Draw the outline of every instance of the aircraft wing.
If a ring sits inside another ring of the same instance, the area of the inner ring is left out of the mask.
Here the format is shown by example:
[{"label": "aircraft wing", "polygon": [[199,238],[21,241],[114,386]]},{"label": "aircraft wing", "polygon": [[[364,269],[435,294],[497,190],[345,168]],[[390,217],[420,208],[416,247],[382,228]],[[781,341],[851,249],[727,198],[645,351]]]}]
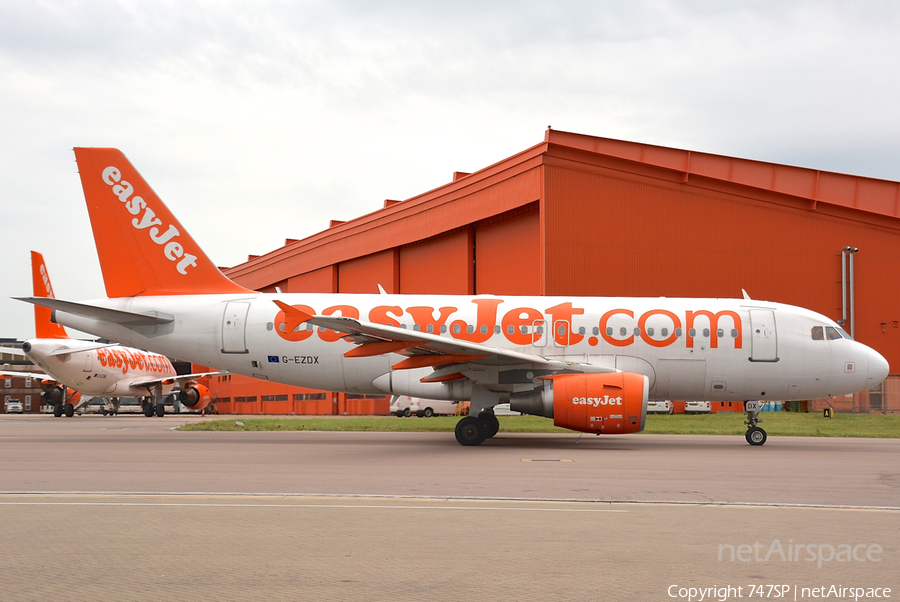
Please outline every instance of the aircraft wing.
[{"label": "aircraft wing", "polygon": [[179,388],[185,383],[195,379],[210,376],[216,376],[228,374],[228,371],[217,371],[213,372],[196,373],[171,377],[160,379],[146,379],[131,381],[130,386],[137,388],[148,388],[158,384],[163,385],[168,385],[173,384]]},{"label": "aircraft wing", "polygon": [[597,366],[552,360],[540,355],[520,352],[477,343],[452,339],[433,334],[366,322],[351,318],[328,316],[312,316],[280,301],[274,301],[285,313],[285,330],[291,331],[304,322],[345,334],[344,340],[357,344],[355,348],[345,353],[345,357],[366,357],[391,353],[408,356],[393,366],[394,370],[427,367],[438,367],[464,363],[504,367],[530,367],[551,373],[562,372],[613,372],[617,370]]}]

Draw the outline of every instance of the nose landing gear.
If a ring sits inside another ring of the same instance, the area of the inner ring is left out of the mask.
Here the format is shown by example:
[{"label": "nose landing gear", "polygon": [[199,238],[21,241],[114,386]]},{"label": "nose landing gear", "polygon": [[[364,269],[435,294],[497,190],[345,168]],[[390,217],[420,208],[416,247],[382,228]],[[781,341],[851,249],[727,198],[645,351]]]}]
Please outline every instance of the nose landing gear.
[{"label": "nose landing gear", "polygon": [[748,443],[753,446],[761,446],[766,442],[767,436],[766,431],[757,425],[763,420],[758,417],[760,406],[759,400],[745,401],[745,411],[747,415],[747,420],[743,423],[749,427],[745,434],[745,438]]}]

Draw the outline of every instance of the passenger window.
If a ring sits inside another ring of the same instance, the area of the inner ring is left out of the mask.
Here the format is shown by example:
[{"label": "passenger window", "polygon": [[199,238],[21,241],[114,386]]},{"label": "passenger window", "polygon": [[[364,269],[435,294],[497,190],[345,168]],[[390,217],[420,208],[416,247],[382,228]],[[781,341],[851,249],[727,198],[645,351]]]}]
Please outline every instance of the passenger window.
[{"label": "passenger window", "polygon": [[606,332],[608,336],[612,336],[613,332],[613,331],[612,327],[607,327],[607,328]]},{"label": "passenger window", "polygon": [[455,334],[459,334],[461,330],[461,329],[459,324],[455,324],[454,326],[453,324],[453,333]]},{"label": "passenger window", "polygon": [[[508,326],[507,331],[509,335],[513,335],[515,331],[515,329],[513,325],[509,325],[511,326]],[[523,329],[525,328],[523,327],[522,327]]]},{"label": "passenger window", "polygon": [[709,337],[710,335],[710,331],[708,328],[704,328],[706,329],[703,329],[703,336],[705,337]]},{"label": "passenger window", "polygon": [[732,329],[731,331],[731,335],[733,338],[737,338],[738,336],[738,330],[736,329]]},{"label": "passenger window", "polygon": [[717,337],[723,337],[724,335],[724,330],[722,329],[717,329]]},{"label": "passenger window", "polygon": [[580,334],[578,335],[584,335],[586,331],[584,327],[579,327],[578,333]]},{"label": "passenger window", "polygon": [[625,336],[627,334],[627,330],[625,327],[621,327],[620,330],[620,334],[621,336]]},{"label": "passenger window", "polygon": [[467,328],[467,333],[470,334],[474,333],[475,332],[475,328],[474,325],[468,325]]},{"label": "passenger window", "polygon": [[842,338],[840,333],[833,327],[826,327],[826,338],[829,340],[836,340]]},{"label": "passenger window", "polygon": [[640,337],[641,333],[640,328],[634,328],[634,336]]},{"label": "passenger window", "polygon": [[[599,327],[593,327],[592,332],[593,335],[595,336],[599,335]],[[608,334],[611,334],[611,329],[606,329],[608,330]]]},{"label": "passenger window", "polygon": [[487,325],[482,325],[480,329],[481,330],[481,334],[487,334],[488,330],[488,329]]},{"label": "passenger window", "polygon": [[417,332],[420,331],[420,325],[418,324],[414,324],[413,326],[413,330]]},{"label": "passenger window", "polygon": [[676,328],[675,331],[675,336],[677,337],[681,337],[682,335],[682,328]]},{"label": "passenger window", "polygon": [[651,326],[651,328],[647,328],[647,334],[652,337],[654,334],[654,330]]},{"label": "passenger window", "polygon": [[823,327],[819,326],[814,326],[811,330],[811,335],[813,340],[824,340],[824,331]]},{"label": "passenger window", "polygon": [[661,336],[663,337],[667,337],[668,335],[668,329],[666,328],[662,328],[661,331]]},{"label": "passenger window", "polygon": [[694,337],[696,336],[696,329],[691,328],[688,332],[689,336]]},{"label": "passenger window", "polygon": [[431,333],[433,333],[434,327],[432,324],[428,324],[426,327],[426,332],[430,334]]}]

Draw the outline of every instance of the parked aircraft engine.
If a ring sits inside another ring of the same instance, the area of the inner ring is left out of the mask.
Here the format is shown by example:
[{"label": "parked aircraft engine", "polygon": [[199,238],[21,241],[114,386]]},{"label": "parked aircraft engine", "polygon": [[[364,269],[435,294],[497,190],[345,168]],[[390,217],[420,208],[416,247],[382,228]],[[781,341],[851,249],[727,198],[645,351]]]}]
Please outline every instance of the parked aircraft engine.
[{"label": "parked aircraft engine", "polygon": [[212,400],[209,390],[204,385],[198,384],[186,385],[178,394],[178,399],[181,404],[193,410],[198,411],[204,410]]},{"label": "parked aircraft engine", "polygon": [[65,398],[65,392],[63,386],[53,383],[44,381],[40,385],[42,392],[42,396],[44,403],[51,405],[62,403]]},{"label": "parked aircraft engine", "polygon": [[649,386],[648,378],[642,374],[623,372],[610,373],[567,374],[544,378],[544,388],[528,392],[511,394],[510,410],[553,418],[556,426],[583,432],[602,434],[622,434],[642,431],[645,425]]}]

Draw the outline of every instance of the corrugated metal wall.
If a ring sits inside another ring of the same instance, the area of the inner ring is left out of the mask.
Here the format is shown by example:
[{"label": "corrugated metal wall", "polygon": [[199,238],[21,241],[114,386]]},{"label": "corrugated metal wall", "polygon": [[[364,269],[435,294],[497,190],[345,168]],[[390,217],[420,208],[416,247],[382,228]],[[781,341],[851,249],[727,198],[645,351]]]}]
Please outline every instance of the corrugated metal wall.
[{"label": "corrugated metal wall", "polygon": [[535,202],[530,206],[528,211],[511,217],[477,226],[475,232],[475,289],[478,294],[537,295],[541,294],[540,229],[540,216],[539,203]]},{"label": "corrugated metal wall", "polygon": [[754,298],[805,306],[835,319],[840,318],[840,250],[847,245],[861,249],[856,256],[856,335],[859,340],[874,347],[887,357],[894,371],[900,368],[900,328],[893,328],[893,320],[900,320],[900,306],[894,272],[900,261],[900,232],[810,211],[726,195],[713,195],[666,183],[656,184],[549,166],[545,168],[546,290],[547,295],[740,297],[742,287]]},{"label": "corrugated metal wall", "polygon": [[400,249],[400,292],[407,294],[472,294],[474,286],[473,273],[473,239],[471,227],[443,236],[435,237],[414,245],[405,246]]},{"label": "corrugated metal wall", "polygon": [[378,253],[343,262],[338,267],[338,281],[339,291],[343,293],[366,293],[373,294],[378,293],[378,284],[382,286],[387,293],[399,293],[399,252],[396,248]]}]

